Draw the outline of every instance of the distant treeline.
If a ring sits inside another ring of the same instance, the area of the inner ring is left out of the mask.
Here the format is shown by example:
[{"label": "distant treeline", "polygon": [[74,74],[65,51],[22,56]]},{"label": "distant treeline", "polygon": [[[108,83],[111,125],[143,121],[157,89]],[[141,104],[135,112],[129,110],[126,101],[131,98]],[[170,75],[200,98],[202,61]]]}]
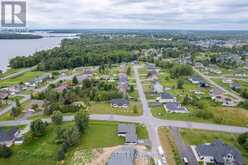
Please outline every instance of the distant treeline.
[{"label": "distant treeline", "polygon": [[24,34],[10,33],[0,33],[0,39],[38,39],[42,38],[42,36],[30,34]]},{"label": "distant treeline", "polygon": [[81,39],[66,39],[62,41],[61,46],[49,50],[37,52],[33,56],[25,57],[16,57],[10,61],[10,67],[15,68],[32,67],[30,66],[38,65],[38,70],[55,70],[68,68],[72,68],[84,66],[93,66],[105,64],[112,65],[110,64],[125,62],[129,62],[137,59],[139,54],[131,52],[134,50],[137,50],[151,48],[169,47],[172,46],[170,42],[162,42],[150,39],[151,38],[127,38],[119,37],[111,39],[107,37],[95,36],[90,36],[86,35],[81,37]]}]

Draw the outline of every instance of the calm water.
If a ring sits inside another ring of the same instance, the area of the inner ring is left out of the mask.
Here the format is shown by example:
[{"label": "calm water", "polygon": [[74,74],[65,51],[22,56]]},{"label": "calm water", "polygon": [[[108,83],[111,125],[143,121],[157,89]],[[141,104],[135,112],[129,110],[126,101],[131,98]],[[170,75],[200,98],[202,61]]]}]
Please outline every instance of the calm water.
[{"label": "calm water", "polygon": [[61,41],[65,38],[72,38],[70,37],[49,37],[47,38],[37,39],[29,40],[31,39],[23,40],[0,40],[0,70],[5,70],[8,65],[10,59],[17,56],[27,56],[31,55],[36,52],[36,51],[49,49],[60,45]]}]

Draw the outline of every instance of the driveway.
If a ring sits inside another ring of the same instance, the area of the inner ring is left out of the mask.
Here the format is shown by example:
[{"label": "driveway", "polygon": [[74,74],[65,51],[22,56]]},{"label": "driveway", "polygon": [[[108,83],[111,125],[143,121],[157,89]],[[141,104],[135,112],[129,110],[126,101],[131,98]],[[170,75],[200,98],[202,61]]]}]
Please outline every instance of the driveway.
[{"label": "driveway", "polygon": [[184,143],[181,136],[178,128],[172,127],[171,130],[173,136],[174,136],[177,148],[180,154],[181,158],[185,158],[184,157],[188,159],[190,165],[198,165],[198,163],[190,147],[185,144]]}]

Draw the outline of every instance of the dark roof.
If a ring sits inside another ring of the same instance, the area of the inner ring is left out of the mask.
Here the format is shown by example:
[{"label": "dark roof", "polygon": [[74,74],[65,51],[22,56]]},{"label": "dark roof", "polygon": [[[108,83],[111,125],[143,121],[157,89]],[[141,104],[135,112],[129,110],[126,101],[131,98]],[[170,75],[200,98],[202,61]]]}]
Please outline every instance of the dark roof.
[{"label": "dark roof", "polygon": [[9,95],[7,91],[0,91],[0,99],[4,99],[8,98]]},{"label": "dark roof", "polygon": [[171,102],[173,103],[168,103],[167,102],[166,107],[168,110],[173,112],[174,111],[183,111],[181,112],[185,111],[184,112],[189,111],[185,108],[180,106],[182,105],[181,104],[177,102]]},{"label": "dark roof", "polygon": [[7,131],[6,131],[2,129],[0,129],[0,142],[4,142],[13,140],[15,137],[15,133],[19,130],[16,128],[12,128],[11,130]]},{"label": "dark roof", "polygon": [[238,83],[233,83],[231,86],[231,88],[240,89],[241,87],[242,86]]},{"label": "dark roof", "polygon": [[113,152],[110,159],[109,160],[107,164],[108,165],[133,165],[134,163],[135,156],[136,150],[134,148],[130,147],[124,147],[118,150]]},{"label": "dark roof", "polygon": [[124,133],[126,136],[126,143],[137,143],[137,138],[136,129],[136,125],[134,124],[119,124],[118,127],[118,133]]},{"label": "dark roof", "polygon": [[198,76],[194,76],[190,77],[190,80],[194,81],[203,82],[204,82],[202,78]]},{"label": "dark roof", "polygon": [[88,69],[87,68],[84,72],[84,74],[85,74],[89,75],[93,73],[92,70]]},{"label": "dark roof", "polygon": [[128,105],[129,105],[129,101],[125,99],[112,99],[111,102],[111,104],[114,104],[119,106]]},{"label": "dark roof", "polygon": [[224,158],[225,157],[229,155],[232,155],[234,159],[235,165],[243,165],[243,158],[240,153],[237,149],[231,146],[230,146],[219,140],[217,140],[212,143],[208,145],[209,144],[204,144],[198,145],[196,146],[196,150],[199,156],[207,156],[214,157],[214,162],[215,160],[216,164],[224,164],[225,161]]},{"label": "dark roof", "polygon": [[163,93],[160,95],[161,99],[174,99],[174,96],[170,95],[172,94],[167,93]]}]

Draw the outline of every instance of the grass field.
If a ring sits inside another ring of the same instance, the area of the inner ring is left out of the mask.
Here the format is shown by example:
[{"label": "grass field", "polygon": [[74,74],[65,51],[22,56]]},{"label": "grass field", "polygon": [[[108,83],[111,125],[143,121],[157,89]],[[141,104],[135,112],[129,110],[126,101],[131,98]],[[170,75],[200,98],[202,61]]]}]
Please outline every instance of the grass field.
[{"label": "grass field", "polygon": [[5,72],[1,74],[0,75],[1,78],[5,77],[10,75],[21,71],[25,69],[15,69],[11,68],[9,69]]},{"label": "grass field", "polygon": [[30,81],[35,78],[41,76],[43,76],[41,75],[45,73],[44,72],[36,71],[34,72],[27,72],[17,77],[9,79],[4,80],[0,80],[0,88],[5,87],[6,87],[19,84],[19,83],[24,82],[24,83],[28,81]]},{"label": "grass field", "polygon": [[225,143],[233,146],[240,150],[240,151],[245,159],[246,159],[245,164],[248,164],[248,152],[246,151],[238,144],[237,139],[238,135],[229,133],[215,132],[204,131],[200,130],[196,130],[182,129],[180,132],[185,143],[189,145],[195,145],[199,144],[210,143],[214,141],[215,140],[219,139],[225,142]]},{"label": "grass field", "polygon": [[[56,160],[57,150],[59,149],[59,145],[55,144],[54,141],[56,134],[56,126],[50,125],[47,129],[46,135],[40,138],[35,139],[31,144],[24,144],[19,146],[15,146],[12,148],[14,153],[12,157],[8,159],[0,159],[0,164],[3,165],[7,164],[10,165],[56,165]],[[66,156],[66,161],[70,161],[71,156],[75,151],[79,149],[83,149],[107,147],[123,144],[124,139],[117,136],[116,132],[118,123],[110,122],[103,122],[93,121],[89,123],[89,127],[85,133],[81,138],[81,142],[77,147],[70,150]],[[73,123],[71,122],[63,124],[64,127],[71,127]]]},{"label": "grass field", "polygon": [[138,138],[141,139],[149,139],[149,137],[147,129],[144,125],[140,124],[135,125],[137,126],[136,129]]},{"label": "grass field", "polygon": [[174,138],[171,133],[169,129],[165,127],[160,127],[158,131],[160,139],[161,144],[166,154],[166,158],[169,165],[181,165],[181,162],[179,154],[176,147]]},{"label": "grass field", "polygon": [[[111,103],[91,103],[91,106],[89,108],[89,113],[92,114],[113,114],[124,115],[133,116],[137,116],[142,114],[142,109],[141,105],[137,102],[130,102],[129,108],[125,109],[117,108],[112,108],[110,104]],[[136,105],[137,107],[138,112],[136,113],[134,113],[133,109]]]},{"label": "grass field", "polygon": [[197,109],[194,108],[196,107],[187,107],[189,108],[191,113],[185,114],[181,114],[167,113],[162,106],[158,107],[155,107],[151,108],[152,113],[154,117],[162,119],[171,120],[177,120],[190,121],[199,122],[212,123],[228,125],[240,126],[247,127],[248,125],[248,111],[240,108],[235,108],[223,107],[217,106],[213,108],[209,108],[208,110],[212,113],[214,117],[209,119],[205,119],[199,118],[198,117],[194,115],[194,113]]}]

